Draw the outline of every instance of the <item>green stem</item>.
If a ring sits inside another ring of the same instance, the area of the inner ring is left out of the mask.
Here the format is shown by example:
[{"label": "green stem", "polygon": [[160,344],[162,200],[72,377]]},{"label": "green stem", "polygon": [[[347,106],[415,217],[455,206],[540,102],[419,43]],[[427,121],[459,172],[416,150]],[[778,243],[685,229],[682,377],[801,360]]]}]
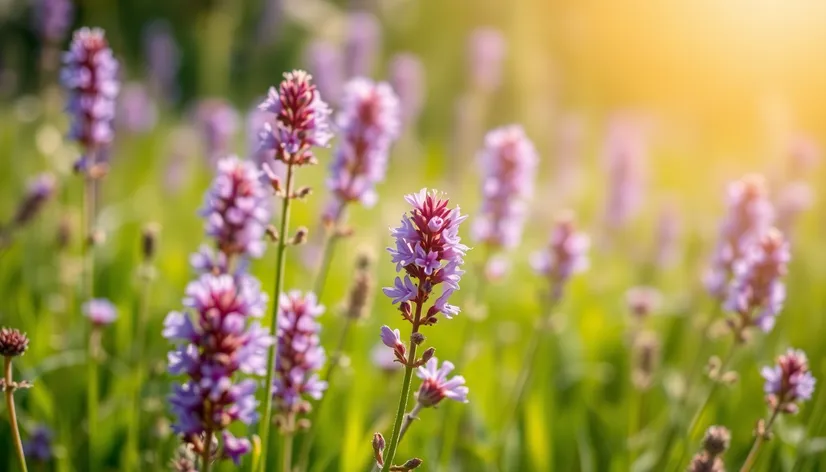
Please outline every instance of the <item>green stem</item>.
[{"label": "green stem", "polygon": [[314,284],[314,292],[318,300],[321,301],[324,291],[328,274],[334,254],[337,241],[340,237],[336,233],[338,230],[338,225],[343,210],[337,214],[330,230],[329,234],[325,236],[322,252],[322,260]]},{"label": "green stem", "polygon": [[210,472],[212,468],[211,454],[212,448],[213,431],[209,428],[206,432],[204,441],[201,453],[201,460],[202,466],[200,472]]},{"label": "green stem", "polygon": [[[84,263],[83,280],[83,289],[84,301],[88,302],[94,298],[94,254],[93,237],[96,208],[95,201],[96,186],[94,178],[89,174],[95,164],[95,151],[91,149],[85,158],[88,159],[86,172],[84,179],[82,222],[83,227],[81,241],[82,255]],[[88,457],[90,461],[87,465],[90,472],[94,472],[98,469],[95,459],[95,455],[98,450],[98,376],[96,354],[96,348],[93,344],[97,329],[90,322],[87,368],[88,381],[87,392]]]},{"label": "green stem", "polygon": [[[309,464],[309,456],[317,431],[316,425],[320,414],[321,408],[328,395],[324,395],[316,404],[310,414],[310,428],[301,444],[301,448],[299,454],[299,470],[306,471]],[[344,351],[348,333],[353,320],[349,317],[345,317],[345,321],[340,333],[335,349],[322,379],[329,387],[332,381],[333,375],[336,371]]]},{"label": "green stem", "polygon": [[98,450],[97,445],[97,441],[98,435],[95,433],[99,426],[98,414],[99,396],[98,355],[100,340],[100,331],[93,325],[90,335],[87,356],[88,354],[87,371],[88,378],[87,393],[87,404],[88,408],[87,417],[89,436],[89,470],[98,469],[95,460],[95,454]]},{"label": "green stem", "polygon": [[142,390],[144,379],[144,354],[146,339],[146,325],[148,321],[148,311],[151,282],[150,271],[152,267],[150,262],[143,263],[141,278],[142,280],[138,302],[138,313],[136,333],[136,348],[135,355],[136,383],[134,393],[132,419],[129,434],[129,460],[130,468],[136,471],[140,471],[140,440],[139,436],[140,428],[140,405],[142,397]]},{"label": "green stem", "polygon": [[772,426],[780,411],[780,404],[778,403],[765,427],[765,433],[759,432],[756,437],[753,445],[745,462],[739,472],[749,472],[755,463],[760,450],[760,448],[765,439],[766,434],[768,434]]},{"label": "green stem", "polygon": [[22,472],[27,472],[25,457],[18,425],[13,395],[14,388],[12,386],[12,357],[5,357],[4,380],[5,378],[5,395],[12,435],[19,466]]},{"label": "green stem", "polygon": [[292,464],[292,454],[294,433],[290,431],[283,434],[283,449],[282,454],[283,458],[282,471],[285,472],[290,472]]},{"label": "green stem", "polygon": [[[402,387],[402,388],[393,428],[392,434],[387,453],[384,457],[385,462],[382,468],[382,472],[389,472],[393,462],[400,439],[401,428],[404,418],[408,400],[410,393],[410,388],[413,370],[413,365],[416,360],[417,345],[411,341]],[[418,332],[422,308],[422,303],[418,301],[417,305],[411,336]]]},{"label": "green stem", "polygon": [[[293,166],[288,164],[287,169],[278,242],[277,247],[277,262],[273,295],[273,303],[270,333],[274,335],[277,331],[278,305],[278,300],[283,288],[283,279],[286,263],[287,234],[289,225],[291,196],[293,184]],[[272,384],[274,371],[276,347],[274,343],[269,349],[267,371],[264,390],[265,394],[265,406],[264,415],[261,420],[260,434],[262,447],[259,466],[261,470],[266,470],[266,465],[268,461],[268,452],[270,444],[269,436],[271,431],[273,401],[272,394]]]},{"label": "green stem", "polygon": [[403,439],[406,432],[415,420],[418,419],[418,415],[423,407],[421,403],[417,402],[413,408],[405,417],[400,433],[399,442]]}]

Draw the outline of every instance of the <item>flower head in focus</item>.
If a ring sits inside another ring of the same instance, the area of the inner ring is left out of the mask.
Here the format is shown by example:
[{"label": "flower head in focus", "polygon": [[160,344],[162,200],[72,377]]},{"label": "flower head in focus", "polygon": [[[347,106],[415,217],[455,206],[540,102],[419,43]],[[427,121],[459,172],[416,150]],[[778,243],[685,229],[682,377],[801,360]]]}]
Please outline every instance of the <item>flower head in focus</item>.
[{"label": "flower head in focus", "polygon": [[807,355],[801,350],[788,349],[786,353],[777,357],[777,364],[772,367],[763,367],[761,374],[765,380],[764,390],[767,395],[767,401],[772,409],[777,409],[782,412],[793,414],[797,412],[799,408],[798,403],[812,398],[816,381],[809,370]]},{"label": "flower head in focus", "polygon": [[435,407],[445,398],[464,403],[468,402],[467,396],[469,391],[463,376],[455,376],[448,379],[448,375],[453,371],[454,367],[452,363],[448,361],[444,361],[441,367],[438,366],[438,358],[432,357],[424,366],[418,367],[417,376],[423,380],[417,394],[417,400],[423,407]]}]

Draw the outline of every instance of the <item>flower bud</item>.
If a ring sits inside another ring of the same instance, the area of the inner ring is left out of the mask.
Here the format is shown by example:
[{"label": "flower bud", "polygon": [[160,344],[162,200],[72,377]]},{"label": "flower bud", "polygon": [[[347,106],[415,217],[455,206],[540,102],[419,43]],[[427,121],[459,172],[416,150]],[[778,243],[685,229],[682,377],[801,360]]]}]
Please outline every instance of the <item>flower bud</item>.
[{"label": "flower bud", "polygon": [[308,229],[302,226],[297,229],[297,231],[292,239],[291,244],[295,245],[299,245],[305,243],[307,239],[308,233]]},{"label": "flower bud", "polygon": [[2,328],[0,331],[0,356],[7,357],[14,357],[23,355],[27,349],[29,341],[25,333],[23,333],[16,329],[6,328]]},{"label": "flower bud", "polygon": [[142,235],[141,244],[142,253],[144,260],[148,262],[154,257],[157,247],[158,224],[150,223],[144,227]]},{"label": "flower bud", "polygon": [[411,342],[416,345],[420,345],[424,342],[426,338],[425,337],[422,333],[418,332],[411,334]]}]

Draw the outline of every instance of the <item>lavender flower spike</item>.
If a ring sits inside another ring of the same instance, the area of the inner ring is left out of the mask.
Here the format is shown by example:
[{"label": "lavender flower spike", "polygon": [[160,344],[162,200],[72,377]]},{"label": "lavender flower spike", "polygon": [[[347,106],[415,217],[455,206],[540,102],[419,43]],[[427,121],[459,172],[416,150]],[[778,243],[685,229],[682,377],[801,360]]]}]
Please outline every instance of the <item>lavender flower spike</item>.
[{"label": "lavender flower spike", "polygon": [[30,461],[38,463],[46,463],[50,461],[54,455],[52,446],[53,438],[53,432],[47,427],[40,425],[33,430],[30,436],[29,440],[25,442],[23,446],[25,455]]},{"label": "lavender flower spike", "polygon": [[226,100],[218,98],[204,99],[197,106],[194,113],[194,119],[201,134],[209,161],[212,164],[230,152],[232,142],[239,125],[239,116],[235,109]]},{"label": "lavender flower spike", "polygon": [[425,99],[425,69],[420,59],[412,53],[400,53],[393,57],[389,66],[389,79],[392,86],[399,99],[402,121],[405,127],[413,126],[418,118]]},{"label": "lavender flower spike", "polygon": [[479,218],[474,222],[473,232],[475,240],[497,247],[513,248],[518,245],[521,238],[526,212],[526,203],[533,195],[533,178],[538,162],[538,158],[532,142],[528,139],[521,126],[512,125],[492,130],[485,138],[485,147],[479,155],[479,166],[484,172],[482,183],[483,201]]},{"label": "lavender flower spike", "polygon": [[[325,352],[319,341],[320,324],[315,319],[324,313],[324,307],[318,304],[315,295],[310,292],[303,294],[297,290],[281,295],[279,302],[279,311],[277,340],[276,377],[274,381],[274,395],[279,414],[284,419],[309,410],[309,406],[304,398],[306,396],[316,400],[320,399],[327,387],[327,383],[321,380],[317,373],[326,361]],[[281,423],[286,425],[295,424],[294,420]]]},{"label": "lavender flower spike", "polygon": [[73,18],[74,8],[71,0],[39,0],[36,5],[36,10],[35,15],[37,22],[36,26],[44,42],[54,44],[60,43],[64,38],[67,31],[71,25]]},{"label": "lavender flower spike", "polygon": [[788,349],[786,353],[778,357],[775,367],[765,367],[760,371],[765,380],[764,390],[767,395],[767,400],[772,409],[776,408],[785,413],[796,413],[798,409],[797,402],[811,399],[814,391],[816,381],[809,370],[807,357],[804,352],[800,350]]},{"label": "lavender flower spike", "polygon": [[106,40],[102,28],[91,29],[84,27],[75,32],[68,52],[64,54],[63,60],[64,66],[61,72],[61,82],[68,93],[66,108],[72,119],[69,137],[79,142],[84,148],[87,155],[98,147],[109,143],[113,136],[112,121],[115,115],[115,99],[119,90],[119,84],[117,78],[118,65]]},{"label": "lavender flower spike", "polygon": [[552,296],[555,300],[559,298],[566,283],[571,276],[587,269],[589,262],[587,256],[587,252],[590,246],[590,240],[587,235],[576,232],[571,215],[566,215],[560,218],[552,232],[549,247],[545,251],[537,252],[532,256],[531,265],[538,274],[550,279],[552,286]]},{"label": "lavender flower spike", "polygon": [[782,279],[786,272],[790,256],[788,244],[782,234],[776,229],[771,229],[746,249],[741,259],[736,262],[734,268],[734,279],[730,286],[726,307],[737,315],[737,323],[735,327],[739,332],[751,325],[756,326],[768,333],[774,326],[776,317],[782,308],[785,297],[785,288]]},{"label": "lavender flower spike", "polygon": [[177,346],[169,355],[169,372],[174,375],[185,375],[187,380],[175,386],[170,401],[176,420],[172,428],[200,453],[212,457],[231,458],[237,462],[242,444],[236,438],[224,436],[223,446],[217,454],[212,452],[211,445],[205,443],[227,429],[234,421],[249,425],[257,420],[255,393],[257,382],[251,379],[238,379],[238,373],[264,375],[266,368],[266,350],[274,341],[257,321],[249,322],[263,315],[266,305],[266,296],[260,290],[260,284],[248,275],[204,274],[187,287],[184,305],[190,313],[172,312],[165,318],[163,335]]},{"label": "lavender flower spike", "polygon": [[464,403],[468,402],[467,396],[469,391],[463,376],[455,376],[449,379],[446,377],[454,368],[453,364],[448,361],[444,361],[441,367],[438,367],[438,359],[434,357],[426,362],[425,366],[418,367],[417,376],[423,380],[417,395],[417,401],[424,407],[435,407],[445,398]]},{"label": "lavender flower spike", "polygon": [[300,70],[296,70],[284,74],[284,79],[277,88],[270,88],[267,98],[259,105],[259,109],[275,114],[275,124],[266,123],[259,135],[261,147],[275,152],[275,159],[287,164],[300,165],[311,164],[316,161],[312,153],[312,147],[326,147],[332,136],[328,119],[331,112],[328,106],[321,98],[315,86],[311,83],[312,75]]},{"label": "lavender flower spike", "polygon": [[773,219],[773,208],[768,198],[763,177],[758,175],[750,175],[729,184],[728,190],[727,213],[721,225],[719,238],[710,267],[705,277],[706,287],[710,294],[721,299],[725,297],[727,288],[733,272],[735,261],[741,258],[745,250],[751,243],[768,229]]},{"label": "lavender flower spike", "polygon": [[269,194],[260,178],[260,173],[251,162],[241,160],[233,155],[217,162],[217,174],[207,195],[204,207],[201,211],[206,221],[206,233],[215,239],[220,252],[228,256],[237,255],[260,257],[263,253],[266,246],[263,240],[270,217]]},{"label": "lavender flower spike", "polygon": [[309,45],[305,52],[305,61],[309,70],[313,73],[318,91],[326,100],[334,105],[338,104],[345,81],[344,74],[343,56],[337,47],[329,42],[322,40],[314,40]]},{"label": "lavender flower spike", "polygon": [[93,299],[83,304],[82,311],[86,317],[88,317],[95,326],[103,326],[108,325],[115,321],[117,317],[117,311],[114,305],[108,300],[99,298],[97,299]]},{"label": "lavender flower spike", "polygon": [[385,83],[374,83],[368,79],[358,78],[351,81],[346,85],[343,99],[342,109],[337,118],[337,126],[341,131],[341,139],[330,168],[330,176],[326,183],[334,198],[324,217],[331,221],[337,221],[344,206],[350,202],[359,202],[368,207],[374,205],[377,198],[374,186],[385,179],[389,147],[398,136],[400,125],[398,99],[389,85]]},{"label": "lavender flower spike", "polygon": [[348,79],[359,76],[370,76],[372,71],[380,43],[381,29],[377,18],[369,12],[352,12],[347,19],[347,27],[345,43],[345,58],[344,62],[346,69],[345,73]]},{"label": "lavender flower spike", "polygon": [[479,28],[470,35],[468,43],[469,70],[473,88],[486,93],[491,93],[499,87],[501,80],[501,71],[507,48],[506,40],[500,31],[492,28]]},{"label": "lavender flower spike", "polygon": [[402,311],[409,309],[410,303],[423,304],[428,300],[437,285],[445,284],[441,295],[431,307],[421,321],[425,326],[437,322],[436,316],[441,312],[448,320],[460,310],[446,302],[454,291],[459,289],[459,282],[464,271],[460,268],[463,263],[468,247],[461,243],[458,233],[459,226],[468,216],[460,214],[460,208],[448,209],[449,201],[436,191],[422,190],[417,193],[408,195],[404,198],[413,208],[410,213],[403,216],[400,227],[391,230],[391,234],[395,237],[395,248],[388,248],[398,272],[405,271],[404,279],[397,278],[395,287],[383,288],[384,294],[394,299],[394,303],[402,303]]}]

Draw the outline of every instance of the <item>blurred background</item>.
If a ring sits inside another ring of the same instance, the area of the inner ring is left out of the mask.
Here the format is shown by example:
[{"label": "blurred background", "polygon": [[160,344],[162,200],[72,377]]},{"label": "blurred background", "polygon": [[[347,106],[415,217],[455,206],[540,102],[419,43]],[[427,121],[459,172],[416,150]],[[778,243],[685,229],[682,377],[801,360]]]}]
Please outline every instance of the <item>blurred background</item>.
[{"label": "blurred background", "polygon": [[[177,444],[167,425],[165,354],[170,346],[158,335],[164,314],[177,308],[190,275],[187,258],[204,240],[198,212],[216,159],[232,152],[254,160],[260,116],[253,109],[286,70],[307,68],[335,111],[345,81],[359,75],[389,81],[402,99],[405,131],[392,150],[388,181],[379,188],[379,206],[351,212],[354,234],[335,257],[326,295],[323,344],[331,350],[341,323],[336,311],[348,289],[358,252],[373,255],[378,286],[392,285],[393,268],[383,248],[391,243],[387,230],[406,209],[402,196],[426,186],[443,189],[472,216],[480,206],[479,174],[474,160],[487,130],[510,123],[522,124],[540,156],[536,191],[522,245],[509,253],[509,270],[476,301],[471,293],[483,275],[482,254],[471,252],[459,303],[470,315],[439,323],[426,334],[441,358],[466,360],[456,370],[467,378],[472,401],[426,412],[402,444],[400,455],[423,457],[426,470],[683,470],[688,459],[679,448],[662,463],[662,431],[674,423],[674,411],[701,348],[696,326],[714,309],[701,284],[724,211],[726,183],[750,173],[764,174],[783,227],[793,241],[787,305],[776,329],[740,353],[740,381],[707,410],[701,424],[725,423],[733,431],[732,469],[748,454],[754,422],[765,414],[758,368],[791,345],[808,351],[815,377],[826,378],[822,340],[826,254],[822,249],[821,147],[826,139],[826,2],[815,0],[644,1],[452,0],[299,0],[213,1],[0,0],[0,221],[10,220],[33,175],[48,171],[57,177],[58,196],[35,222],[17,232],[12,246],[0,258],[0,324],[21,327],[33,338],[30,352],[15,364],[38,386],[18,395],[25,439],[48,427],[53,451],[35,470],[83,471],[93,459],[109,470],[133,470],[124,447],[130,418],[122,414],[135,383],[128,357],[141,270],[139,244],[142,228],[153,222],[161,228],[153,282],[146,363],[152,375],[142,394],[140,470],[163,470]],[[68,138],[59,79],[60,57],[75,27],[101,26],[122,68],[114,141],[106,153],[111,170],[102,186],[99,225],[108,236],[98,253],[97,286],[122,312],[104,342],[111,359],[105,374],[100,428],[108,432],[98,458],[84,458],[83,415],[84,329],[69,322],[77,300],[80,245],[77,236],[82,179],[71,174],[80,150]],[[370,317],[350,333],[348,359],[321,416],[313,470],[368,470],[373,431],[387,429],[400,378],[377,367],[372,356],[379,326],[399,320],[388,300],[377,291]],[[502,425],[498,414],[502,393],[515,381],[525,344],[539,315],[543,281],[529,270],[528,255],[545,245],[556,215],[569,208],[594,242],[590,272],[574,281],[556,319],[557,343],[544,347],[533,383],[499,464],[491,440]],[[826,461],[826,399],[818,394],[799,416],[782,422],[758,470],[818,470]],[[663,345],[654,382],[641,401],[629,383],[633,372],[626,291],[640,285],[655,287],[661,301],[650,324]],[[300,181],[316,193],[297,208],[294,226],[310,227],[310,245],[291,252],[286,287],[307,289],[315,266],[329,152],[321,151],[318,166],[301,171]],[[251,270],[270,288],[275,255],[272,249]],[[0,470],[14,470],[7,428],[0,427]],[[622,172],[611,165],[617,149],[632,155]],[[463,345],[456,340],[473,323],[475,336]],[[721,353],[726,342],[717,340],[705,354]]]}]

